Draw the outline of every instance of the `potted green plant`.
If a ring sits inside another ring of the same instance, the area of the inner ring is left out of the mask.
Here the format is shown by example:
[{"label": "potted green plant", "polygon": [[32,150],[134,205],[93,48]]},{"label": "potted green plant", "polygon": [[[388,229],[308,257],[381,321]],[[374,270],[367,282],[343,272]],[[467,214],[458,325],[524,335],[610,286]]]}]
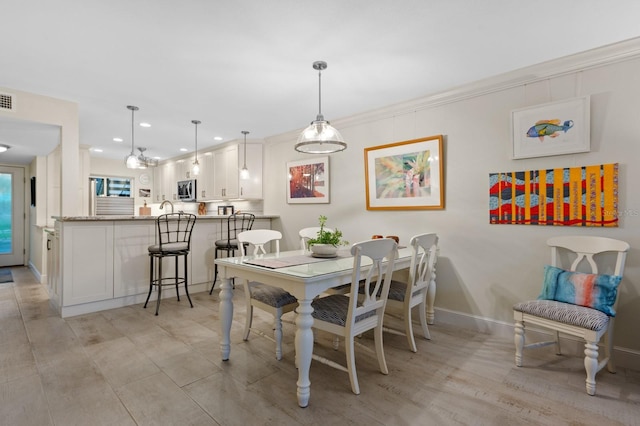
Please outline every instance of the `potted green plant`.
[{"label": "potted green plant", "polygon": [[342,239],[342,232],[337,229],[330,231],[325,230],[325,226],[327,219],[325,215],[320,215],[319,218],[320,229],[317,234],[317,237],[309,239],[308,244],[309,248],[315,256],[330,257],[336,256],[339,245],[349,245],[348,241]]}]

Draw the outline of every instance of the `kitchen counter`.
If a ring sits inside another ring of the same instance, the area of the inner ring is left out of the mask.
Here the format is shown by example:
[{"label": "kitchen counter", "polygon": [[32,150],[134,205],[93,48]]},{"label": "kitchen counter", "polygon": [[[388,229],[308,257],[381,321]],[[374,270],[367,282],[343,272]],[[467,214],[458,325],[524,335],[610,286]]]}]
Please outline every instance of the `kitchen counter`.
[{"label": "kitchen counter", "polygon": [[[101,215],[99,216],[51,216],[54,220],[62,222],[87,221],[102,221],[147,220],[155,220],[158,216],[147,216],[115,215]],[[199,215],[196,220],[226,220],[230,215]],[[277,215],[271,215],[255,214],[256,219],[276,219],[280,217]]]},{"label": "kitchen counter", "polygon": [[[52,236],[51,251],[55,263],[52,267],[52,279],[49,287],[50,299],[56,310],[63,318],[102,310],[143,303],[149,291],[149,256],[148,247],[156,243],[156,216],[103,215],[99,216],[55,216],[55,232]],[[192,235],[190,253],[188,257],[189,279],[189,291],[193,294],[210,290],[214,275],[215,242],[227,234],[227,215],[202,215],[197,218]],[[271,229],[273,219],[279,219],[278,215],[266,215],[258,214],[253,229]],[[162,291],[163,297],[176,297],[175,291]],[[167,265],[169,273],[174,266],[169,261]],[[184,294],[182,287],[179,293]]]}]

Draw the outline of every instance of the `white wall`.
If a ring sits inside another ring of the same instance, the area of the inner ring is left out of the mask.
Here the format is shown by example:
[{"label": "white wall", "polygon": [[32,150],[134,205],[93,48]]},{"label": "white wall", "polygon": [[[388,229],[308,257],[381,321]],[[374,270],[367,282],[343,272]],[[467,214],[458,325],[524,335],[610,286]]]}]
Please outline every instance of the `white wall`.
[{"label": "white wall", "polygon": [[[434,231],[440,235],[440,256],[438,262],[436,308],[503,324],[512,324],[512,304],[538,296],[541,285],[543,265],[549,263],[550,256],[546,241],[551,236],[570,234],[600,235],[625,240],[631,244],[621,294],[614,344],[626,351],[640,356],[640,346],[636,326],[640,321],[640,270],[638,256],[640,245],[640,192],[635,189],[640,179],[640,119],[640,39],[499,76],[445,93],[419,99],[342,120],[332,118],[329,108],[325,114],[348,142],[347,151],[330,155],[331,204],[287,205],[286,200],[286,162],[306,158],[292,149],[299,131],[268,138],[265,147],[265,214],[279,214],[285,249],[298,247],[297,230],[315,224],[319,213],[328,216],[328,226],[340,228],[351,243],[368,238],[373,234],[398,235],[405,245],[413,234]],[[602,164],[620,162],[619,207],[621,214],[618,228],[561,227],[489,224],[488,202],[489,173]],[[366,211],[363,148],[438,134],[444,135],[445,209],[432,211]],[[510,112],[514,109],[584,95],[591,95],[591,151],[587,153],[517,160],[511,160]]]}]

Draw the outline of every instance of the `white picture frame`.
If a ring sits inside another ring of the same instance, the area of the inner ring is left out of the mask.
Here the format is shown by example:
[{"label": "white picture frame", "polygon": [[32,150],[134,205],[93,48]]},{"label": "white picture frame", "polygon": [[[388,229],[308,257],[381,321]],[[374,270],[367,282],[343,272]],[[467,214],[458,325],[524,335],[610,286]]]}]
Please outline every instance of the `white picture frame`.
[{"label": "white picture frame", "polygon": [[511,116],[513,144],[512,159],[519,159],[579,153],[590,151],[590,96],[584,96],[512,110]]}]

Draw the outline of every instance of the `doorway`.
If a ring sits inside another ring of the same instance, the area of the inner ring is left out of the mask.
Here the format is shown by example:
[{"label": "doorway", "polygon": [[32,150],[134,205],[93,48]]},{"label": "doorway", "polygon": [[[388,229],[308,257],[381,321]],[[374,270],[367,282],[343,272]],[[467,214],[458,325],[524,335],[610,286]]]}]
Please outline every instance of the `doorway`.
[{"label": "doorway", "polygon": [[24,169],[19,167],[0,166],[0,267],[20,265],[24,265],[24,226],[25,220],[24,197],[25,190],[24,175]]}]

